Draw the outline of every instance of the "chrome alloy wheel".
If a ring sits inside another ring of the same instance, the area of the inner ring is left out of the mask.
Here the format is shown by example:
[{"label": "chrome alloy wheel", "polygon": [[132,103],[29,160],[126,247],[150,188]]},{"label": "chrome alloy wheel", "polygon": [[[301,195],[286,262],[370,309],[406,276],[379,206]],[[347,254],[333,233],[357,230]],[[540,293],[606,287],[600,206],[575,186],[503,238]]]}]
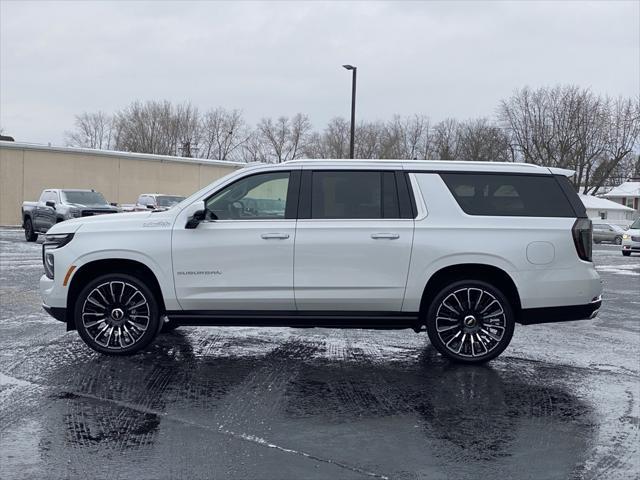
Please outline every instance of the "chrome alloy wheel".
[{"label": "chrome alloy wheel", "polygon": [[486,356],[500,344],[505,334],[507,326],[505,310],[502,304],[494,295],[483,289],[475,287],[457,289],[443,299],[437,309],[435,325],[437,334],[444,347],[452,353],[459,356],[473,358]]},{"label": "chrome alloy wheel", "polygon": [[100,346],[110,350],[120,350],[130,347],[139,341],[143,336],[150,324],[151,312],[148,300],[138,288],[128,282],[118,281],[111,281],[102,284],[93,289],[87,296],[82,306],[81,314],[84,328],[93,341]]}]

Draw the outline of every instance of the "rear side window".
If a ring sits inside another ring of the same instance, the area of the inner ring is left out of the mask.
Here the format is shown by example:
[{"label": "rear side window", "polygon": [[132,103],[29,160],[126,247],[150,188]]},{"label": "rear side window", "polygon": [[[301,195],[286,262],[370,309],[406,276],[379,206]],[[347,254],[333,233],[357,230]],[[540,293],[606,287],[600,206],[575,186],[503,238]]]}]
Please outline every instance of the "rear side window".
[{"label": "rear side window", "polygon": [[574,209],[556,179],[552,176],[530,175],[477,174],[440,173],[442,178],[462,209],[469,215],[547,217],[577,217]]},{"label": "rear side window", "polygon": [[394,172],[368,171],[314,171],[312,175],[311,190],[311,218],[318,219],[367,219],[400,218],[396,181]]}]

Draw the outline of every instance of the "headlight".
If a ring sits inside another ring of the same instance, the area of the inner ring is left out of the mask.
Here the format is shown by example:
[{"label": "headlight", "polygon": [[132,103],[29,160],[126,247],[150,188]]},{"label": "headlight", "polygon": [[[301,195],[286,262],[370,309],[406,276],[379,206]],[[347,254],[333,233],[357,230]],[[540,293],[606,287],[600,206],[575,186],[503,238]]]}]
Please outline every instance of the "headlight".
[{"label": "headlight", "polygon": [[70,218],[71,217],[76,218],[81,216],[81,210],[77,208],[71,208],[69,211]]},{"label": "headlight", "polygon": [[67,244],[73,239],[74,235],[73,233],[69,234],[51,234],[45,235],[45,240],[43,244],[42,258],[45,274],[48,278],[53,279],[54,277],[54,257],[52,250],[62,247]]},{"label": "headlight", "polygon": [[623,233],[623,239],[629,239],[630,237],[630,235],[625,233],[624,235]]}]

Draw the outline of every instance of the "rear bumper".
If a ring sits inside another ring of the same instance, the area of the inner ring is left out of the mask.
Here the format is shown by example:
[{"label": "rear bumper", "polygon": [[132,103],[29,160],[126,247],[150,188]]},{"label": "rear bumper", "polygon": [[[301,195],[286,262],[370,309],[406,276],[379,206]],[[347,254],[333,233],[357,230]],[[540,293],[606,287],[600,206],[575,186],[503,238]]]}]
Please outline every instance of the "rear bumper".
[{"label": "rear bumper", "polygon": [[54,318],[59,321],[64,322],[66,323],[67,319],[66,318],[66,308],[51,307],[48,305],[43,303],[42,306],[45,311]]},{"label": "rear bumper", "polygon": [[517,322],[526,325],[571,321],[580,320],[586,320],[595,318],[598,312],[602,302],[601,297],[598,297],[588,304],[580,305],[540,308],[523,309]]}]

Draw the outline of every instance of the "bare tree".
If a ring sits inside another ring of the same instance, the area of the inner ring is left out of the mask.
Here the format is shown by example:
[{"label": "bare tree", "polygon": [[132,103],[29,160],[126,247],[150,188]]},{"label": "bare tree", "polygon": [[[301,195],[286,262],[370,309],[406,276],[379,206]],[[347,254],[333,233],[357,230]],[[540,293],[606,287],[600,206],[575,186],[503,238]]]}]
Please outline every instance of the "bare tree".
[{"label": "bare tree", "polygon": [[450,118],[440,122],[434,126],[433,151],[435,159],[444,160],[455,160],[459,158],[458,153],[458,146],[459,130],[460,126],[457,120]]},{"label": "bare tree", "polygon": [[640,119],[638,101],[621,98],[614,100],[597,96],[587,89],[581,89],[575,86],[553,87],[533,91],[527,88],[517,91],[508,99],[501,102],[499,109],[499,116],[505,128],[509,130],[519,154],[525,161],[546,166],[569,168],[576,171],[573,181],[576,189],[583,188],[585,193],[595,193],[601,188],[623,159],[638,147],[638,137]]},{"label": "bare tree", "polygon": [[428,158],[431,147],[432,138],[429,119],[421,115],[415,115],[403,118],[397,115],[390,121],[386,124],[383,133],[380,148],[380,158],[413,159],[424,159]]},{"label": "bare tree", "polygon": [[257,130],[253,131],[249,131],[247,139],[241,146],[242,154],[242,160],[248,162],[267,162],[267,146],[265,145],[262,137]]},{"label": "bare tree", "polygon": [[[425,115],[395,116],[390,121],[360,121],[355,130],[355,157],[366,159],[380,158],[503,161],[522,160],[540,165],[575,169],[574,186],[594,195],[604,186],[620,183],[625,178],[640,175],[640,161],[638,156],[640,128],[640,101],[636,99],[600,97],[589,90],[570,85],[535,89],[524,87],[499,104],[497,124],[485,117],[461,122],[451,117],[433,125]],[[81,114],[76,117],[75,129],[67,134],[67,143],[73,145],[170,155],[194,155],[204,158],[269,162],[281,162],[306,156],[312,158],[347,158],[349,150],[350,123],[342,117],[332,118],[322,131],[313,131],[308,116],[299,113],[293,117],[264,118],[253,128],[246,124],[240,111],[218,108],[207,111],[202,117],[191,103],[174,105],[167,101],[134,102],[111,116],[102,112]]]},{"label": "bare tree", "polygon": [[362,159],[370,159],[381,158],[381,147],[384,136],[385,126],[380,122],[360,122],[356,127],[354,134],[355,139],[354,140],[354,157]]},{"label": "bare tree", "polygon": [[292,119],[283,116],[274,121],[270,118],[265,118],[261,120],[257,127],[257,131],[261,138],[263,144],[266,148],[264,156],[268,162],[280,163],[289,160],[300,158],[304,150],[311,131],[311,125],[307,116],[299,113],[295,115]]},{"label": "bare tree", "polygon": [[349,154],[350,138],[350,122],[341,117],[331,119],[326,128],[323,135],[327,158],[335,158],[337,159],[348,158]]},{"label": "bare tree", "polygon": [[241,151],[241,147],[249,139],[250,133],[242,117],[241,111],[235,110],[228,111],[222,108],[216,108],[205,113],[201,121],[201,141],[200,156],[204,158],[224,160],[229,160],[234,155]]},{"label": "bare tree", "polygon": [[176,155],[185,144],[194,148],[199,139],[199,115],[197,109],[189,103],[174,106],[167,100],[163,101],[135,102],[116,114],[114,121],[114,137],[116,149],[127,151],[168,155]]},{"label": "bare tree", "polygon": [[598,163],[594,171],[592,180],[586,184],[585,192],[596,194],[606,183],[615,171],[620,168],[624,169],[624,163],[625,159],[630,162],[630,171],[640,169],[637,164],[633,164],[634,153],[640,146],[640,99],[626,99],[620,97],[614,100],[606,99],[606,120],[604,124],[605,132],[605,142],[602,161]]},{"label": "bare tree", "polygon": [[496,125],[491,124],[487,118],[482,118],[459,123],[457,131],[457,147],[456,151],[457,158],[461,160],[480,161],[513,161],[508,134],[502,129]]},{"label": "bare tree", "polygon": [[112,117],[101,111],[94,113],[90,113],[86,112],[75,116],[74,130],[65,132],[66,141],[66,145],[71,146],[98,149],[110,149],[112,146]]}]

